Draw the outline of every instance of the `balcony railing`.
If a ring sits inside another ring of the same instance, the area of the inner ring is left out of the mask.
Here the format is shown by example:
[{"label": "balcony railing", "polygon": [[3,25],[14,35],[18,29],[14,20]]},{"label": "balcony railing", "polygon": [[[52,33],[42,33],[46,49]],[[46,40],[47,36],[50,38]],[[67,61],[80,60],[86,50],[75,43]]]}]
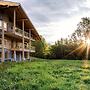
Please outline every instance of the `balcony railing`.
[{"label": "balcony railing", "polygon": [[[16,43],[16,44],[14,43],[14,45],[12,45],[12,49],[18,49],[18,50],[22,50],[23,46],[22,46],[23,43]],[[28,43],[27,44],[26,43],[24,44],[24,49],[26,49],[29,50],[30,49]],[[14,45],[16,45],[14,46]]]},{"label": "balcony railing", "polygon": [[[4,40],[4,47],[7,47],[7,40]],[[0,37],[0,48],[2,48],[2,39]]]},{"label": "balcony railing", "polygon": [[31,37],[31,41],[35,41],[35,39]]},{"label": "balcony railing", "polygon": [[31,52],[35,52],[35,47],[33,46],[31,46]]},{"label": "balcony railing", "polygon": [[17,28],[16,27],[15,32],[21,35],[23,34],[23,31],[21,29]]},{"label": "balcony railing", "polygon": [[[23,34],[23,30],[22,30],[18,28],[16,28],[15,31],[16,33],[22,36]],[[25,31],[24,32],[24,36],[29,38],[29,33]]]},{"label": "balcony railing", "polygon": [[29,37],[29,33],[24,31],[24,36]]}]

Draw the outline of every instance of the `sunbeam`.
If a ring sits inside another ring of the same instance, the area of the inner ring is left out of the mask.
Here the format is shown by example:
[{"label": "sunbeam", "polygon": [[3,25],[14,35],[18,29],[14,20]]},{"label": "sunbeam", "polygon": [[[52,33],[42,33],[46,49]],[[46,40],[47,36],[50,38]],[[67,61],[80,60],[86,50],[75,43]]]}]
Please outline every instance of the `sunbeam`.
[{"label": "sunbeam", "polygon": [[73,54],[74,52],[79,51],[78,54],[79,52],[79,55],[84,51],[86,47],[85,43],[82,44],[77,48],[71,52],[67,55],[66,56]]},{"label": "sunbeam", "polygon": [[84,68],[88,68],[89,67],[88,60],[89,53],[90,45],[90,40],[89,37],[86,41],[86,57],[84,61]]},{"label": "sunbeam", "polygon": [[86,51],[84,60],[83,61],[83,66],[84,68],[88,68],[89,67],[88,60],[89,53],[90,47],[90,39],[89,38],[85,40],[83,40],[83,43],[78,47],[67,55],[64,57],[68,57],[66,56],[73,54],[74,52],[78,52],[78,55],[81,55],[84,51],[85,50]]}]

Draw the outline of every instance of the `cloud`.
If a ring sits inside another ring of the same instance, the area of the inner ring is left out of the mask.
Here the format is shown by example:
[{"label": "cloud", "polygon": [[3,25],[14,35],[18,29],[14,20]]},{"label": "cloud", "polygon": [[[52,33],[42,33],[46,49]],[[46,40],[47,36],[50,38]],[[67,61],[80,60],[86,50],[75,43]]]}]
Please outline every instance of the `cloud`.
[{"label": "cloud", "polygon": [[80,11],[81,13],[81,14],[86,10],[89,8],[83,7],[85,0],[56,0],[58,1],[54,0],[30,0],[30,2],[29,4],[27,0],[25,4],[24,6],[25,6],[27,11],[31,18],[35,23],[37,22],[38,24],[43,25],[48,24],[46,23],[57,21],[57,20],[60,21],[64,19],[71,18],[73,15],[78,14],[79,14]]},{"label": "cloud", "polygon": [[32,22],[40,34],[44,36],[47,41],[51,43],[61,38],[62,37],[66,37],[70,34],[75,30],[77,25],[80,20],[80,18],[85,17],[90,15],[90,0],[13,0],[16,1],[20,2],[23,6],[25,10],[30,18]]},{"label": "cloud", "polygon": [[26,0],[6,0],[8,1],[17,2],[21,3],[22,2],[28,1]]},{"label": "cloud", "polygon": [[[61,37],[65,38],[69,36],[67,35],[71,35],[76,28],[77,26],[77,22],[75,21],[80,21],[80,17],[74,16],[74,18],[67,19],[63,21],[58,21],[49,23],[47,27],[40,27],[37,29],[41,31],[40,32],[44,37],[45,35],[46,40],[51,43],[55,42],[56,40],[60,40]],[[73,22],[72,23],[72,21],[73,21]],[[70,22],[71,22],[71,23],[70,24]],[[44,33],[43,34],[43,32],[44,32]]]}]

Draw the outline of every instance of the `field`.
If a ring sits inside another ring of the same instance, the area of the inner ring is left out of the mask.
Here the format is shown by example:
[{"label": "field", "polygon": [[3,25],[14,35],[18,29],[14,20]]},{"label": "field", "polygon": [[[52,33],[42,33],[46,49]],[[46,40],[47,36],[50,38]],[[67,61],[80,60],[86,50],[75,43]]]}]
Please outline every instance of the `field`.
[{"label": "field", "polygon": [[[54,61],[48,60],[37,60],[39,61],[28,62],[30,61],[24,62],[17,62],[19,63],[13,62],[14,63],[9,62],[1,64],[0,65],[0,90],[90,90],[90,68],[84,68],[83,66],[83,62],[78,60],[74,61],[76,60],[52,60]],[[89,63],[90,65],[90,60]]]}]

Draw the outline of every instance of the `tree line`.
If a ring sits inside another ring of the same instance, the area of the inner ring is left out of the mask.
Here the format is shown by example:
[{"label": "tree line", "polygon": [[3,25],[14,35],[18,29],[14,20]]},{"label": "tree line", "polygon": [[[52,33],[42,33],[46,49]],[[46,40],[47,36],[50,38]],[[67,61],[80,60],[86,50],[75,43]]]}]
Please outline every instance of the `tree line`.
[{"label": "tree line", "polygon": [[[86,42],[87,39],[90,39],[90,18],[86,17],[84,18],[82,18],[80,22],[77,24],[77,28],[72,34],[69,38],[61,38],[60,40],[56,41],[54,45],[50,45],[46,43],[45,39],[42,37],[41,36],[41,41],[39,41],[35,42],[36,51],[35,54],[32,55],[39,58],[54,59],[68,59],[73,60],[73,59],[77,60],[81,60],[86,58],[87,43]],[[90,58],[90,55],[88,55],[89,57],[87,58]]]}]

